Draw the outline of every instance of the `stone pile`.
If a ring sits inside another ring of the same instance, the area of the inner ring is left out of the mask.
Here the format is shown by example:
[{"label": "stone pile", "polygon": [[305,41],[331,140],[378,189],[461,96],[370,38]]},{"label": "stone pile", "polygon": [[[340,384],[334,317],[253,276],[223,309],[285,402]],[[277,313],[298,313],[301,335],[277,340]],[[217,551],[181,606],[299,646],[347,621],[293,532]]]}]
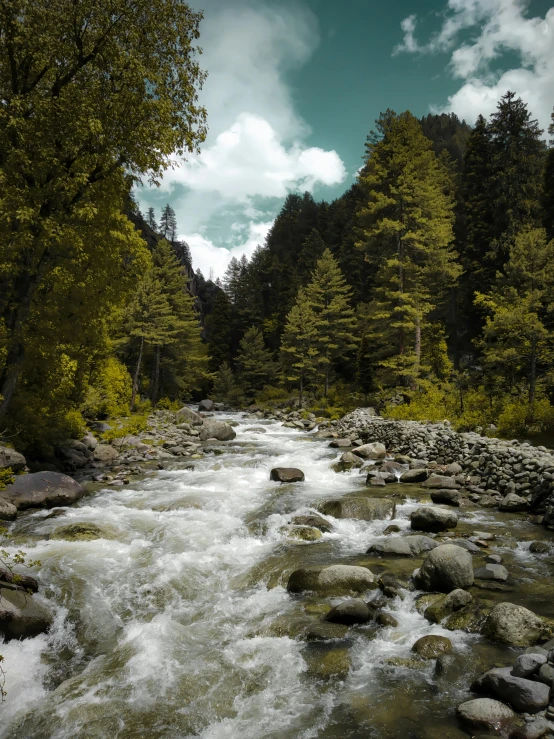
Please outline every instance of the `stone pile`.
[{"label": "stone pile", "polygon": [[[418,463],[418,469],[423,462],[431,467],[443,467],[447,475],[454,476],[455,481],[444,484],[444,480],[437,480],[437,487],[465,488],[471,500],[485,507],[496,507],[507,512],[528,511],[539,515],[543,524],[554,529],[554,454],[543,447],[523,442],[486,437],[474,432],[458,433],[451,428],[448,422],[428,424],[411,421],[394,421],[375,416],[371,409],[358,409],[343,418],[334,427],[337,437],[358,440],[363,443],[378,442],[384,444],[389,455],[404,456]],[[433,487],[428,480],[426,487]]]}]

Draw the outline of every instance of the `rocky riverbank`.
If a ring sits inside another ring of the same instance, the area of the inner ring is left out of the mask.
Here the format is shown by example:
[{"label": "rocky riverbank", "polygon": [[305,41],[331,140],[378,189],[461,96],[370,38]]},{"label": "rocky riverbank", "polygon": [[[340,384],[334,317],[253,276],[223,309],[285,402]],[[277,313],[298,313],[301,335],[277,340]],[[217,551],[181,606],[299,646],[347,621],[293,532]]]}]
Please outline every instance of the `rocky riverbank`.
[{"label": "rocky riverbank", "polygon": [[[535,447],[526,442],[486,437],[476,433],[458,433],[446,422],[439,424],[424,424],[417,422],[387,420],[377,416],[369,409],[358,409],[332,425],[337,437],[362,443],[382,442],[390,455],[403,455],[410,458],[410,465],[424,465],[429,471],[443,476],[459,470],[447,487],[455,487],[462,496],[484,507],[495,507],[505,511],[526,511],[536,516],[535,521],[554,530],[554,454],[543,446]],[[436,486],[440,487],[441,480],[436,480]]]}]

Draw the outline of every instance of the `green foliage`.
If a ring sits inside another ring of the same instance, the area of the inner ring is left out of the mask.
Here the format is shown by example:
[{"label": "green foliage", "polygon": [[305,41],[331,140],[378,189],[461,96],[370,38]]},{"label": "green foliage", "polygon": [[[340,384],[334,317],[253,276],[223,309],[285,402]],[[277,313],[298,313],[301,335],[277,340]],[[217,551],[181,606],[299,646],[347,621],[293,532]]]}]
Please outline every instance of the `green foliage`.
[{"label": "green foliage", "polygon": [[114,439],[121,438],[132,435],[136,435],[147,430],[148,426],[148,415],[143,413],[141,414],[134,414],[127,418],[121,419],[117,427],[104,432],[102,436],[103,440],[107,443],[111,443]]},{"label": "green foliage", "polygon": [[0,490],[2,490],[7,486],[14,482],[15,478],[15,474],[10,467],[0,470]]},{"label": "green foliage", "polygon": [[115,357],[109,357],[101,362],[92,376],[81,409],[84,416],[90,418],[111,417],[129,414],[132,388],[132,379],[126,367]]},{"label": "green foliage", "polygon": [[281,359],[287,380],[299,385],[299,404],[302,408],[304,387],[314,380],[318,369],[319,355],[317,346],[318,340],[316,321],[316,316],[309,302],[305,292],[302,288],[298,294],[296,303],[291,309],[288,315],[283,334],[281,348]]}]

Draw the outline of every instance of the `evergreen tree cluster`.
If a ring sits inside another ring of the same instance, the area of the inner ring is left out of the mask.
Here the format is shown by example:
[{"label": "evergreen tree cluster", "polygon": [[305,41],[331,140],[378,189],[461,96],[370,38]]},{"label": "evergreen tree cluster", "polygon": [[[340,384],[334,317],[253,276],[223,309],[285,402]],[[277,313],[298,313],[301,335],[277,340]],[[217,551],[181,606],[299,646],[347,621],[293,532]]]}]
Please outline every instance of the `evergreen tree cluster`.
[{"label": "evergreen tree cluster", "polygon": [[554,425],[554,364],[551,359],[554,331],[552,315],[554,211],[554,140],[549,145],[524,101],[508,91],[488,120],[481,115],[473,128],[453,115],[430,115],[418,121],[411,113],[383,112],[368,138],[363,164],[356,183],[334,203],[316,202],[310,194],[289,194],[266,239],[249,261],[232,259],[223,280],[215,285],[213,308],[206,324],[211,369],[219,376],[214,390],[223,397],[255,397],[263,387],[298,393],[300,405],[308,392],[319,406],[332,391],[346,402],[373,402],[399,417],[441,418],[450,415],[467,428],[494,422],[507,431],[524,433]]}]

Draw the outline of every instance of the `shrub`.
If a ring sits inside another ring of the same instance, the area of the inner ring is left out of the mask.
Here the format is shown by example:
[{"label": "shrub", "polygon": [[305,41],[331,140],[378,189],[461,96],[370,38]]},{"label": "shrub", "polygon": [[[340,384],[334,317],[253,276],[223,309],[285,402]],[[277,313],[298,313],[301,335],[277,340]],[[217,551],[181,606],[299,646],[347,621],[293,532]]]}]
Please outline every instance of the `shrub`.
[{"label": "shrub", "polygon": [[90,384],[87,388],[85,399],[82,406],[83,415],[90,418],[122,416],[128,414],[132,390],[132,379],[126,367],[114,357],[110,357],[102,362],[94,373]]}]

